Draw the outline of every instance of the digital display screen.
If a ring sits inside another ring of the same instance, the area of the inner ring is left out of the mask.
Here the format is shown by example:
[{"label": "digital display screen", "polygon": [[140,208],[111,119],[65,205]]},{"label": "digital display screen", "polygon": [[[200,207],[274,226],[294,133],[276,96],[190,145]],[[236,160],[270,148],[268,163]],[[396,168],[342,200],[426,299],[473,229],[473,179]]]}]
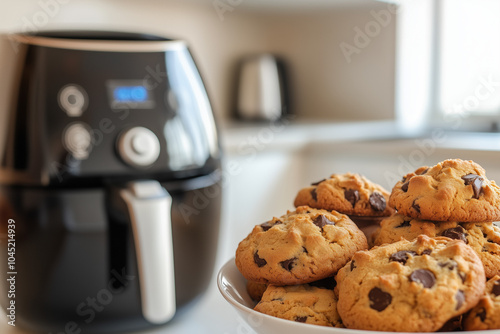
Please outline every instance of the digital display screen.
[{"label": "digital display screen", "polygon": [[120,102],[143,102],[148,100],[148,93],[145,87],[141,86],[119,86],[114,89],[113,95],[115,101]]},{"label": "digital display screen", "polygon": [[148,90],[144,84],[143,80],[111,80],[107,82],[108,94],[109,95],[111,108],[116,109],[149,109],[154,108],[154,102],[152,90]]}]

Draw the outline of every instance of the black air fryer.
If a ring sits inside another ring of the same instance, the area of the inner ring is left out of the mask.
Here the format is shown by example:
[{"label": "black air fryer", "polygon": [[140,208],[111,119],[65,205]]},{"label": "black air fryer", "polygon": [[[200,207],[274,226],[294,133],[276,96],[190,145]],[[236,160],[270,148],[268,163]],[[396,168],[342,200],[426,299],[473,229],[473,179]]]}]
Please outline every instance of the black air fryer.
[{"label": "black air fryer", "polygon": [[[2,308],[12,315],[8,308],[14,303],[15,325],[39,331],[95,333],[130,331],[164,324],[171,320],[179,308],[196,298],[207,288],[213,271],[219,227],[221,200],[220,148],[210,103],[195,64],[185,44],[181,41],[140,34],[72,31],[3,36],[1,62],[3,89],[0,104],[0,279]],[[15,297],[11,295],[13,281]]]}]

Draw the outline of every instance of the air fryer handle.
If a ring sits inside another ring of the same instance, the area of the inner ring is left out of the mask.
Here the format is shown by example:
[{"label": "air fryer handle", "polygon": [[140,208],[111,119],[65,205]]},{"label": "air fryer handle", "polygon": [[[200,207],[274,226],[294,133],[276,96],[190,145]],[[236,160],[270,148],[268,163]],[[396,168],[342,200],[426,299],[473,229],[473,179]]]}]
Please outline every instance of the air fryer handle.
[{"label": "air fryer handle", "polygon": [[126,203],[130,217],[136,250],[140,284],[142,310],[144,318],[151,323],[160,324],[169,321],[174,315],[176,310],[175,297],[174,264],[171,222],[171,210],[172,198],[164,188],[156,181],[139,181],[129,183],[126,189],[120,190],[120,195]]}]

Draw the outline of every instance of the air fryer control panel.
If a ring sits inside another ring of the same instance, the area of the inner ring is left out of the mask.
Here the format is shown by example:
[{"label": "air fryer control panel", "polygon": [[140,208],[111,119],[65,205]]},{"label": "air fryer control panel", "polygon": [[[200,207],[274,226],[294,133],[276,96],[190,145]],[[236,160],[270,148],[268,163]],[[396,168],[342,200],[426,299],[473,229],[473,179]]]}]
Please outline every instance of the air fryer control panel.
[{"label": "air fryer control panel", "polygon": [[63,49],[32,46],[27,57],[27,62],[31,61],[35,79],[29,82],[28,98],[33,98],[30,94],[35,94],[36,104],[31,104],[31,114],[42,129],[39,140],[43,145],[42,152],[52,179],[72,177],[139,175],[145,172],[153,173],[193,171],[202,168],[218,157],[217,137],[209,103],[203,85],[188,51],[176,50],[161,52],[101,52]]},{"label": "air fryer control panel", "polygon": [[158,160],[160,153],[160,143],[157,136],[153,132],[146,128],[142,127],[135,127],[125,131],[125,132],[120,135],[118,143],[118,152],[121,158],[127,163],[132,166],[149,166],[153,164]]},{"label": "air fryer control panel", "polygon": [[[65,172],[80,173],[114,173],[147,168],[154,169],[168,166],[168,157],[164,150],[166,146],[162,125],[175,116],[175,110],[165,103],[164,94],[170,89],[166,74],[165,60],[161,53],[140,54],[52,49],[44,49],[40,51],[47,53],[47,83],[46,119],[47,133],[50,138],[50,149],[56,161],[59,156],[66,156],[67,161],[63,161]],[[158,77],[157,85],[149,93],[146,87],[152,87],[149,72],[156,65],[157,72],[164,75]]]}]

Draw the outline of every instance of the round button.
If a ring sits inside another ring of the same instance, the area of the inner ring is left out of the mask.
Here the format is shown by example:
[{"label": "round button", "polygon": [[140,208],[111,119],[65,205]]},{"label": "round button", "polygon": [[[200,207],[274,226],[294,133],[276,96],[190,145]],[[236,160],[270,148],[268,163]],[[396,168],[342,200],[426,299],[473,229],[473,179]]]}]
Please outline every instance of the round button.
[{"label": "round button", "polygon": [[140,155],[143,155],[148,153],[149,148],[155,144],[154,142],[154,138],[144,135],[140,135],[136,134],[132,139],[132,147],[135,152]]},{"label": "round button", "polygon": [[58,101],[60,106],[66,113],[70,117],[78,117],[82,115],[86,108],[88,103],[88,99],[85,90],[81,87],[77,85],[72,84],[63,87],[59,93]]},{"label": "round button", "polygon": [[66,128],[63,134],[63,143],[66,150],[72,154],[75,158],[80,160],[87,159],[92,149],[92,140],[90,132],[87,127],[82,123],[74,123]]},{"label": "round button", "polygon": [[154,163],[158,159],[160,152],[160,143],[156,135],[149,129],[142,127],[135,127],[124,132],[120,137],[118,141],[118,150],[121,157],[127,164],[134,166],[148,166]]}]

